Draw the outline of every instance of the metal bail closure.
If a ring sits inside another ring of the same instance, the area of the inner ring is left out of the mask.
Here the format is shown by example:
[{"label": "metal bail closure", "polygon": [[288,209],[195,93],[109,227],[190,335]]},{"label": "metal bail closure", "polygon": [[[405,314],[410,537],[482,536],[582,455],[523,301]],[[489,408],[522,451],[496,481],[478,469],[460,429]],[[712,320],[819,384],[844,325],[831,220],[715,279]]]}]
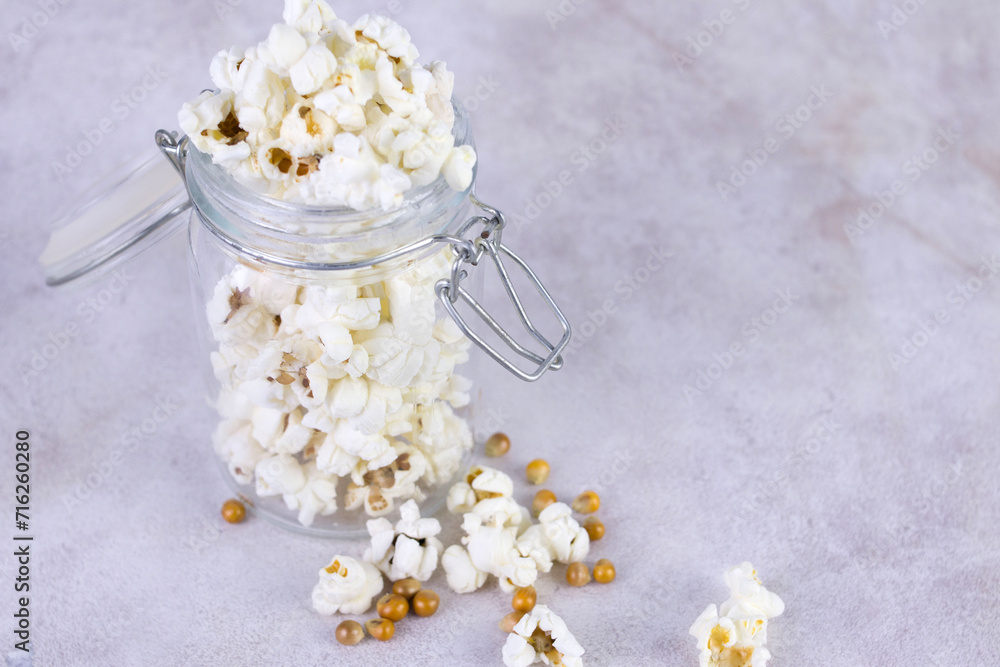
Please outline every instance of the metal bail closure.
[{"label": "metal bail closure", "polygon": [[[568,343],[572,333],[570,323],[532,269],[524,261],[500,241],[505,221],[502,212],[483,203],[472,194],[469,198],[490,217],[479,216],[466,222],[456,236],[460,237],[478,222],[484,224],[484,230],[470,244],[453,244],[452,249],[456,256],[450,278],[439,280],[435,287],[437,295],[462,332],[498,363],[520,379],[531,382],[539,378],[548,370],[559,370],[563,364],[561,353]],[[484,253],[491,259],[507,294],[514,306],[521,323],[534,340],[545,349],[541,354],[524,347],[511,336],[461,284],[467,273],[463,268],[464,263],[477,266]],[[563,333],[557,344],[551,343],[532,322],[512,282],[504,258],[509,260],[522,271],[544,300],[561,325]],[[458,311],[456,304],[459,299],[467,304],[514,353],[532,362],[534,366],[530,372],[521,369],[476,333]]]}]

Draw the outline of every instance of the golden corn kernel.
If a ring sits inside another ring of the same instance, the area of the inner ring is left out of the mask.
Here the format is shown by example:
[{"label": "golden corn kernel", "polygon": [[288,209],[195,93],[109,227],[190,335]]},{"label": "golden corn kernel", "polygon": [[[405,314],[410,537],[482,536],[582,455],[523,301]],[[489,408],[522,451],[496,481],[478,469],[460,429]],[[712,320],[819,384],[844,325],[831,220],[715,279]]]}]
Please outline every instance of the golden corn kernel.
[{"label": "golden corn kernel", "polygon": [[336,641],[344,645],[357,645],[364,637],[364,630],[359,622],[352,620],[345,620],[338,625],[335,632]]},{"label": "golden corn kernel", "polygon": [[409,611],[409,603],[403,596],[396,594],[386,594],[379,599],[376,606],[377,612],[380,617],[388,619],[394,622],[397,622],[403,619]]},{"label": "golden corn kernel", "polygon": [[591,579],[591,575],[587,566],[581,562],[574,562],[569,565],[566,572],[566,579],[568,584],[575,587],[580,587],[586,585]]},{"label": "golden corn kernel", "polygon": [[499,457],[504,455],[510,450],[510,439],[506,434],[498,432],[490,436],[487,440],[484,449],[486,457]]},{"label": "golden corn kernel", "polygon": [[595,565],[593,571],[593,577],[596,582],[603,584],[609,583],[615,579],[616,573],[615,568],[611,561],[607,559],[599,559]]},{"label": "golden corn kernel", "polygon": [[533,586],[527,586],[516,590],[512,598],[512,608],[517,611],[528,613],[535,607],[537,600],[537,592]]},{"label": "golden corn kernel", "polygon": [[395,582],[392,587],[392,592],[405,598],[408,600],[412,599],[414,595],[421,590],[422,586],[421,582],[414,578],[407,578]]},{"label": "golden corn kernel", "polygon": [[413,611],[417,616],[426,617],[433,615],[438,609],[440,601],[439,595],[434,591],[427,589],[423,589],[416,593],[412,601]]},{"label": "golden corn kernel", "polygon": [[388,641],[394,636],[395,628],[393,621],[383,618],[366,620],[365,628],[371,636],[380,641]]},{"label": "golden corn kernel", "polygon": [[582,493],[573,501],[572,506],[573,511],[583,514],[590,514],[597,511],[600,506],[600,498],[596,492],[588,490]]},{"label": "golden corn kernel", "polygon": [[540,459],[535,459],[526,466],[526,477],[529,482],[536,485],[544,483],[548,478],[550,471],[550,467],[547,461]]},{"label": "golden corn kernel", "polygon": [[584,521],[583,526],[587,532],[590,540],[593,541],[600,540],[605,535],[605,526],[597,517],[591,516]]},{"label": "golden corn kernel", "polygon": [[504,616],[502,620],[500,621],[499,626],[503,631],[508,633],[512,632],[514,627],[521,619],[525,614],[525,612],[519,611],[513,611]]},{"label": "golden corn kernel", "polygon": [[221,512],[223,519],[228,522],[233,524],[242,522],[246,516],[246,509],[243,503],[235,499],[229,499],[222,504]]},{"label": "golden corn kernel", "polygon": [[557,498],[553,491],[545,489],[537,491],[532,504],[532,511],[535,516],[538,516],[545,508],[554,503],[557,502]]}]

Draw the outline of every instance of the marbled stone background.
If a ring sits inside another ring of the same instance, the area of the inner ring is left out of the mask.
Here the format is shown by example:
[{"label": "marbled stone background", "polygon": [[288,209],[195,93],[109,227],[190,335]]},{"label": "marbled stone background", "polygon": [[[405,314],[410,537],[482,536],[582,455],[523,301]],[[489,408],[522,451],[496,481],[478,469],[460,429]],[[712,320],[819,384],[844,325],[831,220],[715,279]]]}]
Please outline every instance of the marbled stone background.
[{"label": "marbled stone background", "polygon": [[[576,326],[566,369],[527,386],[495,369],[484,373],[484,394],[514,440],[509,471],[540,455],[554,465],[551,487],[568,498],[586,486],[600,487],[608,535],[591,554],[616,561],[616,583],[570,590],[552,577],[538,587],[586,647],[588,665],[694,665],[698,657],[687,628],[708,603],[724,601],[723,569],[749,559],[788,608],[768,629],[774,667],[865,665],[988,665],[997,662],[1000,573],[998,446],[1000,383],[1000,45],[1000,6],[987,1],[730,0],[630,3],[590,0],[491,0],[474,3],[350,0],[334,5],[342,17],[393,9],[428,59],[446,59],[473,114],[480,156],[479,193],[515,215],[506,239],[537,267]],[[82,0],[43,0],[5,0],[0,21],[0,180],[4,194],[0,247],[3,269],[0,540],[13,533],[13,438],[18,428],[32,433],[32,623],[36,665],[498,665],[503,635],[494,627],[509,602],[494,590],[460,598],[448,593],[436,618],[407,621],[390,644],[345,649],[332,641],[335,622],[312,613],[308,599],[317,571],[335,550],[360,554],[361,546],[302,539],[257,520],[233,527],[218,520],[218,505],[228,495],[211,459],[211,414],[202,401],[183,238],[178,235],[128,267],[124,290],[106,280],[74,292],[48,290],[37,262],[54,212],[98,175],[150,144],[153,130],[174,126],[177,107],[208,84],[207,63],[219,48],[259,41],[282,11],[277,0],[145,2]],[[12,663],[13,550],[3,547],[3,651]],[[132,447],[122,437],[153,414],[159,401],[176,405],[154,433]],[[54,166],[90,135],[95,145],[68,174]],[[32,358],[54,339],[66,345],[35,374]],[[150,71],[142,102],[124,103]],[[546,198],[563,171],[570,184]]]}]

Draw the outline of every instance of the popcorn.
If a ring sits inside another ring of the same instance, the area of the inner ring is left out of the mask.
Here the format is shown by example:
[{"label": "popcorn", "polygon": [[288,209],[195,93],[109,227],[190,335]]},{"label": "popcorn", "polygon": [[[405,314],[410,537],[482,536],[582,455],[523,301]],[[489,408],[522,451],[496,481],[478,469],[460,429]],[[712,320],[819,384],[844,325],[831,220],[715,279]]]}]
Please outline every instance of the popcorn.
[{"label": "popcorn", "polygon": [[582,655],[586,652],[569,631],[564,621],[545,605],[537,604],[530,612],[524,615],[509,634],[502,651],[503,663],[508,667],[525,667],[537,662],[568,667],[583,667]]},{"label": "popcorn", "polygon": [[304,486],[296,493],[285,496],[285,500],[290,509],[298,509],[298,521],[305,526],[311,526],[315,519],[316,515],[327,516],[337,511],[336,494],[336,483],[319,470],[315,464],[310,462],[304,467],[306,479]]},{"label": "popcorn", "polygon": [[268,453],[254,440],[251,431],[251,425],[247,422],[237,419],[228,419],[220,422],[213,434],[213,440],[216,451],[227,464],[229,471],[239,483],[246,484],[252,482],[257,463],[267,457]]},{"label": "popcorn", "polygon": [[[213,370],[222,387],[215,404],[223,420],[213,438],[215,448],[239,483],[255,483],[260,495],[279,495],[304,525],[338,510],[362,510],[370,516],[383,516],[408,499],[423,500],[427,489],[452,479],[472,444],[472,432],[465,420],[453,410],[467,404],[470,382],[454,372],[468,357],[469,342],[447,317],[436,319],[434,283],[450,269],[446,249],[409,269],[406,275],[362,286],[348,284],[303,286],[240,264],[220,279],[205,312],[218,347],[211,356]],[[475,483],[481,496],[511,494],[513,482],[493,470]],[[504,514],[500,521],[515,526],[523,524],[526,511],[513,504],[481,511],[484,521],[492,521],[492,513]],[[342,499],[337,498],[338,480],[349,477]]]},{"label": "popcorn", "polygon": [[288,24],[304,32],[319,33],[325,25],[337,18],[331,8],[321,0],[286,0],[282,19]]},{"label": "popcorn", "polygon": [[266,39],[253,48],[224,50],[213,58],[209,71],[217,92],[205,92],[183,106],[177,119],[196,149],[208,154],[243,184],[280,199],[337,207],[390,210],[400,205],[407,190],[442,179],[452,188],[463,192],[470,187],[477,154],[471,146],[454,146],[453,76],[444,63],[416,64],[419,54],[406,30],[385,16],[364,15],[352,25],[338,18],[323,0],[286,0],[282,22],[272,27]]},{"label": "popcorn", "polygon": [[437,567],[439,554],[444,550],[443,544],[435,536],[441,532],[440,522],[432,518],[421,518],[418,507],[412,499],[400,506],[400,519],[394,526],[384,518],[369,520],[367,524],[372,543],[363,555],[364,559],[372,563],[393,581],[412,577],[420,581],[427,581]]},{"label": "popcorn", "polygon": [[482,500],[492,498],[509,497],[513,495],[513,480],[505,474],[495,469],[484,466],[475,466],[470,470],[465,479],[453,485],[449,491],[447,502],[449,511],[456,514],[462,514],[472,511],[475,505]]},{"label": "popcorn", "polygon": [[261,496],[288,495],[293,495],[302,489],[306,482],[305,474],[301,466],[295,458],[286,454],[267,457],[259,461],[255,468],[257,494]]},{"label": "popcorn", "polygon": [[400,498],[421,500],[425,497],[417,482],[425,473],[426,463],[419,451],[414,448],[405,446],[394,446],[389,450],[393,456],[398,455],[393,461],[380,468],[374,467],[371,462],[364,468],[358,467],[352,472],[345,499],[345,506],[349,509],[356,509],[363,506],[369,515],[380,516],[387,514],[394,508],[396,499]]},{"label": "popcorn", "polygon": [[473,438],[471,430],[467,422],[455,414],[451,406],[443,400],[428,401],[424,398],[419,398],[412,417],[413,431],[409,439],[415,449],[423,455],[427,463],[427,470],[424,478],[428,484],[435,485],[448,481],[455,476],[464,455],[472,448]]},{"label": "popcorn", "polygon": [[319,581],[312,591],[312,605],[320,614],[331,615],[336,613],[353,614],[363,614],[370,608],[372,600],[383,588],[382,574],[374,566],[366,562],[361,562],[349,557],[338,555],[333,558],[329,566],[319,570]]},{"label": "popcorn", "polygon": [[572,509],[564,503],[556,502],[543,509],[539,515],[539,523],[526,529],[520,539],[532,547],[547,551],[552,560],[567,564],[582,561],[589,551],[589,534],[571,515]]},{"label": "popcorn", "polygon": [[[497,577],[500,588],[506,592],[511,592],[516,588],[531,585],[536,581],[539,571],[546,572],[551,569],[551,560],[545,550],[529,548],[518,549],[517,535],[523,516],[514,501],[508,498],[482,500],[473,511],[465,514],[462,527],[466,534],[462,539],[465,549],[458,546],[450,547],[451,554],[443,563],[450,586],[457,592],[470,592],[482,586],[490,574]],[[494,503],[492,512],[480,508],[482,503]]]},{"label": "popcorn", "polygon": [[488,577],[487,573],[480,570],[474,565],[468,552],[460,545],[455,544],[448,547],[444,552],[441,559],[441,563],[446,573],[447,582],[450,588],[456,592],[461,594],[473,592],[484,585]]},{"label": "popcorn", "polygon": [[767,621],[784,613],[784,603],[777,595],[769,591],[763,586],[750,563],[744,563],[725,572],[725,580],[730,589],[731,597],[718,608],[714,604],[707,607],[690,628],[690,634],[695,637],[701,650],[699,663],[703,667],[765,667],[772,654],[762,645],[766,642]]}]

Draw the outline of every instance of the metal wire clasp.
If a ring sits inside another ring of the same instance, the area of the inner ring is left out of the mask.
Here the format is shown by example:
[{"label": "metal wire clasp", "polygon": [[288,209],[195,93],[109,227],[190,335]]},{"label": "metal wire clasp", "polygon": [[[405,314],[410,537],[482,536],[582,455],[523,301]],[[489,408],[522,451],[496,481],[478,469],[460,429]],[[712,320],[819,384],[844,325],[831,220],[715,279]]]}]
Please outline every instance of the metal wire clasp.
[{"label": "metal wire clasp", "polygon": [[185,178],[186,146],[188,139],[185,135],[179,142],[177,139],[177,131],[171,132],[161,129],[155,133],[155,142],[163,154],[167,157],[183,179]]},{"label": "metal wire clasp", "polygon": [[[488,215],[471,218],[455,234],[462,243],[453,243],[451,247],[455,255],[450,278],[440,279],[435,286],[436,293],[449,314],[464,333],[501,366],[525,381],[535,381],[548,370],[559,370],[563,364],[561,353],[571,338],[571,325],[540,280],[528,265],[500,241],[506,221],[501,211],[487,205],[471,194],[470,200]],[[523,326],[533,339],[545,349],[542,353],[537,353],[521,345],[462,287],[461,282],[469,273],[463,269],[466,264],[477,266],[484,254],[490,258]],[[533,324],[511,280],[505,261],[505,257],[521,269],[559,321],[564,333],[554,345]],[[456,304],[461,298],[514,353],[536,364],[530,372],[521,369],[476,333],[458,311]],[[464,239],[470,229],[481,224],[483,229],[472,239]]]}]

